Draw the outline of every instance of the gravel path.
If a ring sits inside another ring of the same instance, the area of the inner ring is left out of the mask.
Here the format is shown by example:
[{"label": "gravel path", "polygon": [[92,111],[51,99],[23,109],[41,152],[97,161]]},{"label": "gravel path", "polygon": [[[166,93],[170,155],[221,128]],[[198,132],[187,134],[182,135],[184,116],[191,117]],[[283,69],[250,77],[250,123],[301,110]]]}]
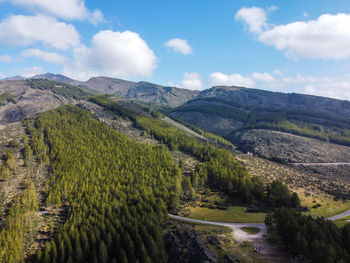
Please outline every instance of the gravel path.
[{"label": "gravel path", "polygon": [[332,221],[345,217],[350,216],[350,210],[349,210],[345,212],[341,214],[340,214],[327,218],[327,219]]},{"label": "gravel path", "polygon": [[335,163],[290,163],[291,165],[298,166],[335,166],[350,165],[350,163],[344,162],[339,162]]},{"label": "gravel path", "polygon": [[[183,217],[173,215],[169,214],[169,217],[173,219],[189,222],[202,224],[206,224],[219,226],[230,227],[233,231],[233,237],[236,241],[241,242],[247,241],[251,243],[255,248],[259,248],[260,250],[259,254],[264,257],[275,262],[284,262],[282,263],[291,262],[296,262],[288,255],[282,251],[280,247],[274,246],[268,243],[264,240],[264,236],[267,231],[266,224],[244,223],[228,223],[218,222],[199,220]],[[241,229],[243,227],[252,227],[259,228],[260,232],[256,234],[249,234],[245,232]]]}]

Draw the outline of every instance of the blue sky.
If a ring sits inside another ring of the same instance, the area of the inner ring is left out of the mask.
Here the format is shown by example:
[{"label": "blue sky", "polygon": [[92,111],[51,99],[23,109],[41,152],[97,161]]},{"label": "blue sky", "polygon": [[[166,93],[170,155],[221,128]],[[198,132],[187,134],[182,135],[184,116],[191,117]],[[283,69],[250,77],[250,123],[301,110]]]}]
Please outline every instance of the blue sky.
[{"label": "blue sky", "polygon": [[350,3],[346,0],[325,1],[301,0],[288,1],[236,0],[211,1],[195,0],[159,1],[151,0],[98,1],[92,0],[0,0],[0,78],[16,75],[28,76],[38,73],[50,72],[61,73],[76,79],[86,80],[90,77],[101,75],[137,81],[144,80],[161,84],[193,89],[204,89],[216,85],[232,85],[286,92],[298,92],[350,100]]}]

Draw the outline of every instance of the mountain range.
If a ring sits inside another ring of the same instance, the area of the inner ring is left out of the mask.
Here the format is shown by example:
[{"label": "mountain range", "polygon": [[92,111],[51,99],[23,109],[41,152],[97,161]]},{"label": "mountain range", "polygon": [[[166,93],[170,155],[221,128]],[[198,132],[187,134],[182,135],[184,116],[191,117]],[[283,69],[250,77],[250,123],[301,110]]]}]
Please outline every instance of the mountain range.
[{"label": "mountain range", "polygon": [[[306,153],[308,161],[331,161],[347,158],[348,154],[348,147],[340,148],[350,145],[350,102],[310,95],[291,93],[285,93],[239,87],[216,86],[202,91],[195,91],[171,87],[167,87],[147,82],[134,82],[120,79],[104,77],[94,77],[85,82],[78,81],[59,74],[46,73],[24,80],[20,77],[9,78],[0,82],[0,90],[7,91],[15,97],[17,104],[5,104],[0,111],[2,123],[10,123],[57,106],[77,101],[83,93],[96,93],[112,95],[144,103],[156,108],[174,119],[187,125],[197,127],[224,137],[234,143],[240,150],[268,158],[280,158],[288,162],[298,162]],[[328,160],[315,153],[321,149],[328,149],[333,153],[332,160]],[[296,147],[298,141],[306,140],[309,147],[304,147],[302,155]],[[69,91],[70,96],[56,92],[64,89]],[[76,90],[80,90],[79,96],[75,94]],[[270,131],[261,133],[259,130]],[[345,154],[341,157],[339,156],[341,152]]]}]

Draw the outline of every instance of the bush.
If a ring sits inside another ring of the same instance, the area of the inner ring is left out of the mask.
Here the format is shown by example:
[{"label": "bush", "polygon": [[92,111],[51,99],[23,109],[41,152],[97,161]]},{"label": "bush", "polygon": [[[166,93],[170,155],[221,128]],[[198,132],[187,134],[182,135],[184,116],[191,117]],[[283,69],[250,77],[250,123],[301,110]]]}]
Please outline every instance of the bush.
[{"label": "bush", "polygon": [[11,140],[8,144],[8,146],[12,148],[16,148],[21,146],[19,142],[15,140]]},{"label": "bush", "polygon": [[3,167],[0,167],[0,180],[6,180],[10,177],[11,173],[9,168],[5,166],[1,166]]}]

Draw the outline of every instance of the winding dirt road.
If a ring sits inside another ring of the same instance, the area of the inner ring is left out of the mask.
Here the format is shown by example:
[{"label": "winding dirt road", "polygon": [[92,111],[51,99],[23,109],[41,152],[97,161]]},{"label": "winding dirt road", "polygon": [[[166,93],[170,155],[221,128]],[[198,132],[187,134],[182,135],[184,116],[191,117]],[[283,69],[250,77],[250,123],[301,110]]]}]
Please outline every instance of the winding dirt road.
[{"label": "winding dirt road", "polygon": [[337,162],[333,163],[290,163],[291,165],[296,166],[337,166],[350,165],[350,163],[346,162]]},{"label": "winding dirt road", "polygon": [[[193,219],[169,214],[169,217],[173,219],[195,223],[214,225],[219,226],[223,226],[231,228],[233,231],[233,236],[235,240],[240,242],[244,241],[248,241],[253,243],[258,241],[262,239],[264,234],[266,234],[267,230],[265,224],[243,223],[232,223],[216,222],[200,220]],[[249,234],[240,229],[243,227],[254,227],[260,229],[260,232],[256,234]]]},{"label": "winding dirt road", "polygon": [[349,210],[345,212],[341,214],[340,214],[327,218],[327,219],[332,221],[345,217],[350,216],[350,210]]}]

